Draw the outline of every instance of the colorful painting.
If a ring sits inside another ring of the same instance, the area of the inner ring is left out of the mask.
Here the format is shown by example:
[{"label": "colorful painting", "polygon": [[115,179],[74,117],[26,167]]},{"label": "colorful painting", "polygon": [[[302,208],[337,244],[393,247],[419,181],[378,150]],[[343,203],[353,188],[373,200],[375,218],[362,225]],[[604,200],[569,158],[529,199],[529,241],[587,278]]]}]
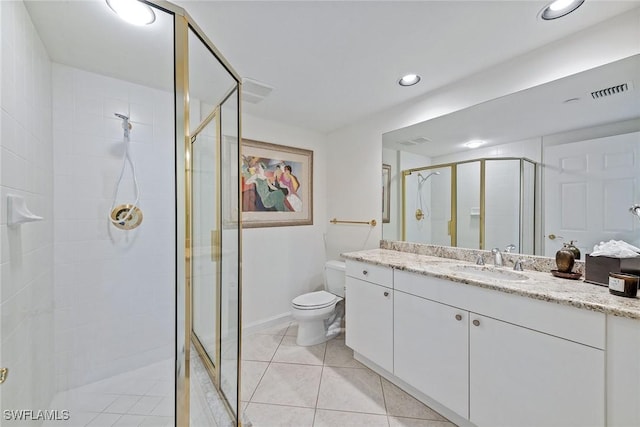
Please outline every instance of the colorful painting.
[{"label": "colorful painting", "polygon": [[259,227],[305,225],[313,224],[312,211],[312,169],[313,151],[250,140],[243,140],[242,149],[241,179],[242,183],[242,215],[243,227]]}]

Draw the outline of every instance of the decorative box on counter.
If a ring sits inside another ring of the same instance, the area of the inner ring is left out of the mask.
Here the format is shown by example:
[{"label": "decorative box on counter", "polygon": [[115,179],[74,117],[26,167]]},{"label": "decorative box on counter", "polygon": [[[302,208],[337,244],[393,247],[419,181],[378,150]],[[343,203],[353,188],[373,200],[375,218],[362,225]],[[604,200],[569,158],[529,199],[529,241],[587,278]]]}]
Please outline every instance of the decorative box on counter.
[{"label": "decorative box on counter", "polygon": [[617,258],[602,256],[592,256],[587,253],[585,267],[585,282],[606,286],[609,286],[609,273],[627,273],[636,275],[640,275],[640,257],[632,258]]}]

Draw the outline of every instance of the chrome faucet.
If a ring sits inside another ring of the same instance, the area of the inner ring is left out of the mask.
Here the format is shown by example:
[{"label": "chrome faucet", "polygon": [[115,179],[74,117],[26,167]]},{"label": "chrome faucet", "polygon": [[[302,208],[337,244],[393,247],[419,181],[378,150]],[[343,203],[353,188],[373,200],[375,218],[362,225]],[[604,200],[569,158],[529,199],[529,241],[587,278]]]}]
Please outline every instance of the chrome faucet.
[{"label": "chrome faucet", "polygon": [[482,255],[483,254],[477,254],[476,261],[476,265],[485,265],[484,259]]},{"label": "chrome faucet", "polygon": [[494,265],[498,267],[499,266],[503,266],[503,262],[502,255],[499,248],[493,248],[491,251],[492,255],[493,253],[494,261]]}]

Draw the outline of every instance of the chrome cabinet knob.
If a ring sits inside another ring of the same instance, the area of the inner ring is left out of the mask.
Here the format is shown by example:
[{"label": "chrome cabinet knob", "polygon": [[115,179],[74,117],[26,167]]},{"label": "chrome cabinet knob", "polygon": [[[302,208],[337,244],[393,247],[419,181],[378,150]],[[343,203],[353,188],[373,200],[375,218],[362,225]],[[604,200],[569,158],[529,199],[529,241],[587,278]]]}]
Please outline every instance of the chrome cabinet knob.
[{"label": "chrome cabinet knob", "polygon": [[387,291],[385,291],[384,294],[385,297],[389,296],[389,292]]},{"label": "chrome cabinet knob", "polygon": [[478,326],[480,325],[480,321],[476,319],[477,320],[473,320],[473,322],[472,322],[474,326]]},{"label": "chrome cabinet knob", "polygon": [[458,314],[457,315],[456,313],[455,318],[457,321],[461,321],[462,319],[462,315]]},{"label": "chrome cabinet knob", "polygon": [[363,270],[362,274],[366,276],[368,273],[368,271],[367,270]]}]

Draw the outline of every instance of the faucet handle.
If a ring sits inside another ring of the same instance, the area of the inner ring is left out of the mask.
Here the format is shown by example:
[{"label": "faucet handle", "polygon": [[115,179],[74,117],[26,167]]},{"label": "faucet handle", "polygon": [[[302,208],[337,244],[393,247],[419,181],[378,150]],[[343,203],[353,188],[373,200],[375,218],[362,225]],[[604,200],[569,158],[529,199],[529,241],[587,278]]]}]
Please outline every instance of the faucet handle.
[{"label": "faucet handle", "polygon": [[485,265],[485,262],[483,257],[481,253],[477,254],[476,263],[476,265]]},{"label": "faucet handle", "polygon": [[527,264],[531,262],[530,260],[526,260],[526,259],[521,258],[517,260],[516,260],[514,265],[513,270],[518,271],[523,271],[523,264]]},{"label": "faucet handle", "polygon": [[510,252],[516,249],[516,245],[514,244],[510,244],[504,248],[506,253],[512,253]]}]

